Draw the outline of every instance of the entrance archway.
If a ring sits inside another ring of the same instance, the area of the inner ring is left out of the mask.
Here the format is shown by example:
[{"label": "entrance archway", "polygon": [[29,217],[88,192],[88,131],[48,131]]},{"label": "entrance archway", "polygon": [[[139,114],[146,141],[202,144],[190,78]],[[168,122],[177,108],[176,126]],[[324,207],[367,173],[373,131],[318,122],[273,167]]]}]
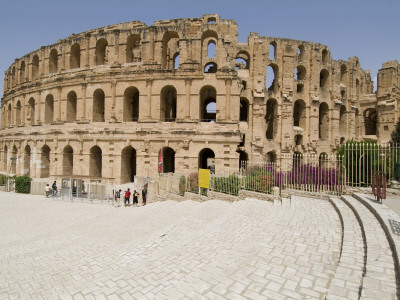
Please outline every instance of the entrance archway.
[{"label": "entrance archway", "polygon": [[136,151],[133,147],[129,146],[127,146],[122,150],[121,157],[121,184],[126,183],[133,182],[136,175]]},{"label": "entrance archway", "polygon": [[214,151],[208,148],[204,148],[206,149],[201,150],[199,154],[199,168],[206,169],[210,169],[211,174],[212,173],[215,173],[215,155]]},{"label": "entrance archway", "polygon": [[89,176],[94,177],[102,177],[102,151],[100,147],[98,146],[93,146],[90,150],[90,157],[89,172]]}]

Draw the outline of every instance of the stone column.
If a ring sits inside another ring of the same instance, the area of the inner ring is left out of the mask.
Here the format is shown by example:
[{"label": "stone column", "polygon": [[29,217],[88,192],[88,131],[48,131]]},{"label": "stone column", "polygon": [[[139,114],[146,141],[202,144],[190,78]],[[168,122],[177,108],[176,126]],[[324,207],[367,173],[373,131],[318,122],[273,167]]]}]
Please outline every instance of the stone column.
[{"label": "stone column", "polygon": [[88,32],[88,35],[87,33],[85,37],[86,39],[86,62],[85,67],[90,67],[90,38],[91,36]]},{"label": "stone column", "polygon": [[110,115],[112,120],[117,120],[115,111],[116,103],[116,82],[114,79],[111,83],[112,97],[112,105]]},{"label": "stone column", "polygon": [[87,83],[83,83],[81,84],[82,90],[82,108],[81,119],[82,121],[86,120],[86,97]]},{"label": "stone column", "polygon": [[225,110],[225,114],[224,118],[226,122],[227,121],[230,119],[230,108],[231,102],[230,104],[231,96],[231,90],[232,80],[230,79],[226,79],[225,82],[226,90],[226,94],[225,105],[226,103]]},{"label": "stone column", "polygon": [[190,120],[190,115],[191,97],[191,80],[190,78],[186,78],[185,80],[186,92],[186,101],[184,105],[185,105],[185,119]]},{"label": "stone column", "polygon": [[40,77],[42,77],[47,73],[46,70],[46,65],[45,48],[43,45],[41,48],[41,68]]},{"label": "stone column", "polygon": [[37,122],[41,122],[41,91],[38,92],[37,106],[37,108],[35,103],[35,114],[33,122],[33,124],[36,124]]},{"label": "stone column", "polygon": [[151,105],[152,91],[152,81],[151,79],[147,79],[146,81],[147,91],[147,100],[148,104],[147,119],[152,119]]},{"label": "stone column", "polygon": [[119,37],[120,31],[121,30],[117,29],[113,31],[114,35],[114,60],[113,64],[119,64]]},{"label": "stone column", "polygon": [[57,121],[61,121],[61,105],[62,107],[61,102],[62,102],[61,95],[62,88],[60,86],[58,87],[57,88],[57,93],[58,109],[58,114]]},{"label": "stone column", "polygon": [[59,71],[64,71],[66,68],[66,60],[65,62],[66,58],[65,49],[64,45],[59,46],[61,47],[60,56],[61,54],[61,60],[60,58],[61,63],[60,66]]}]

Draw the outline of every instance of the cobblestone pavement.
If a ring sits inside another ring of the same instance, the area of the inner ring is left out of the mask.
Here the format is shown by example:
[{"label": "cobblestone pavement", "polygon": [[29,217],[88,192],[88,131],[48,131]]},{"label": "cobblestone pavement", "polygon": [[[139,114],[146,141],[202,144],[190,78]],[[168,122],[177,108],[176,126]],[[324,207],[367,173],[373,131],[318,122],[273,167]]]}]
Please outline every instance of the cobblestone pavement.
[{"label": "cobblestone pavement", "polygon": [[338,262],[340,249],[341,229],[339,218],[328,201],[302,198],[295,198],[283,205],[251,199],[231,203],[213,200],[202,203],[190,201],[178,202],[169,201],[153,203],[144,207],[115,208],[111,205],[96,205],[53,201],[40,196],[20,195],[0,192],[0,299],[151,299],[324,299]]}]

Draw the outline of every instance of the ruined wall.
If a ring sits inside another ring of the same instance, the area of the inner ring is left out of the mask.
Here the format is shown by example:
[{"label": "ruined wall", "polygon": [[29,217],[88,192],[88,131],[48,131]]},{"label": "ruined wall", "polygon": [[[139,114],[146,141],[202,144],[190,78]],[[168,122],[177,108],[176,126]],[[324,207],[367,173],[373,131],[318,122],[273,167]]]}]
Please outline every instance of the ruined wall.
[{"label": "ruined wall", "polygon": [[[69,174],[111,177],[123,182],[130,181],[133,174],[140,177],[157,175],[159,152],[162,148],[167,160],[165,172],[190,173],[214,159],[216,173],[226,167],[237,168],[240,160],[274,160],[282,153],[332,153],[344,140],[364,138],[363,112],[376,104],[369,72],[362,70],[356,57],[338,61],[332,60],[328,46],[310,42],[259,36],[255,33],[250,33],[247,43],[237,43],[237,24],[232,20],[223,20],[217,15],[205,15],[201,18],[156,21],[152,27],[136,21],[109,26],[73,35],[52,45],[45,46],[16,60],[5,73],[4,94],[1,105],[0,158],[2,172],[28,173],[34,177]],[[382,122],[373,136],[379,137]],[[11,156],[17,158],[12,166]]]}]

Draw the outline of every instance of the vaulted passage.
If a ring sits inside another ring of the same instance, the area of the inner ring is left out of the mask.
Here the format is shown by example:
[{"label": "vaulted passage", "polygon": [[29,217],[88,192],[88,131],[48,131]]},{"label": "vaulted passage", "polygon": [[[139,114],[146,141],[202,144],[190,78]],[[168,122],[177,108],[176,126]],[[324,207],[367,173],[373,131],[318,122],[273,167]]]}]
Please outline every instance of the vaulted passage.
[{"label": "vaulted passage", "polygon": [[65,147],[63,151],[63,175],[73,175],[73,151],[72,147],[68,145],[68,146]]},{"label": "vaulted passage", "polygon": [[212,173],[215,173],[215,155],[214,151],[208,148],[204,148],[206,149],[202,149],[199,154],[199,168],[206,169],[210,169],[211,174]]},{"label": "vaulted passage", "polygon": [[46,145],[44,145],[41,150],[41,156],[40,154],[41,159],[40,170],[40,177],[43,178],[48,178],[50,175],[50,148]]},{"label": "vaulted passage", "polygon": [[135,121],[136,123],[139,119],[139,92],[137,88],[133,87],[130,87],[125,90],[124,94],[124,98],[123,121],[126,122],[130,122]]},{"label": "vaulted passage", "polygon": [[103,91],[104,90],[98,89],[94,92],[93,97],[93,122],[104,122],[105,120],[105,95]]},{"label": "vaulted passage", "polygon": [[121,184],[132,182],[134,182],[134,179],[136,175],[136,150],[130,146],[126,146],[122,151],[121,156]]},{"label": "vaulted passage", "polygon": [[327,103],[324,102],[320,104],[319,111],[319,138],[322,139],[328,139],[329,137],[329,108]]},{"label": "vaulted passage", "polygon": [[103,39],[98,40],[96,44],[96,55],[95,60],[96,65],[103,65],[107,63],[107,49],[108,43],[106,39],[102,38]]},{"label": "vaulted passage", "polygon": [[364,117],[365,131],[365,135],[376,135],[377,133],[377,122],[378,118],[377,117],[377,113],[376,109],[368,109],[364,111]]},{"label": "vaulted passage", "polygon": [[93,146],[90,150],[90,155],[89,172],[89,176],[98,178],[102,177],[102,152],[101,148],[97,146]]},{"label": "vaulted passage", "polygon": [[177,97],[177,93],[176,89],[172,86],[166,86],[161,90],[160,109],[160,121],[165,122],[172,122],[176,120],[176,115]]},{"label": "vaulted passage", "polygon": [[274,139],[276,135],[277,131],[277,122],[278,108],[277,101],[274,99],[270,99],[267,101],[266,110],[266,116],[265,116],[267,127],[266,134],[266,138],[270,140]]},{"label": "vaulted passage", "polygon": [[24,162],[23,167],[22,174],[25,175],[29,176],[30,174],[30,169],[31,153],[31,149],[29,145],[26,145],[24,151]]},{"label": "vaulted passage", "polygon": [[80,48],[79,44],[75,43],[71,48],[70,53],[70,68],[72,69],[76,68],[80,68]]},{"label": "vaulted passage", "polygon": [[306,110],[305,103],[303,100],[299,99],[298,101],[297,99],[294,105],[293,118],[293,125],[301,128],[306,129]]},{"label": "vaulted passage", "polygon": [[172,148],[168,147],[165,147],[162,149],[163,153],[163,173],[170,173],[168,172],[174,173],[175,171],[175,152]]},{"label": "vaulted passage", "polygon": [[200,94],[200,116],[201,122],[215,122],[216,120],[216,91],[214,87],[210,86],[206,86],[201,89]]},{"label": "vaulted passage", "polygon": [[75,92],[73,91],[72,91],[68,93],[67,98],[67,122],[75,122],[77,118],[77,96]]},{"label": "vaulted passage", "polygon": [[52,95],[50,94],[46,96],[45,103],[45,122],[46,124],[50,124],[53,122],[54,110],[54,99]]}]

